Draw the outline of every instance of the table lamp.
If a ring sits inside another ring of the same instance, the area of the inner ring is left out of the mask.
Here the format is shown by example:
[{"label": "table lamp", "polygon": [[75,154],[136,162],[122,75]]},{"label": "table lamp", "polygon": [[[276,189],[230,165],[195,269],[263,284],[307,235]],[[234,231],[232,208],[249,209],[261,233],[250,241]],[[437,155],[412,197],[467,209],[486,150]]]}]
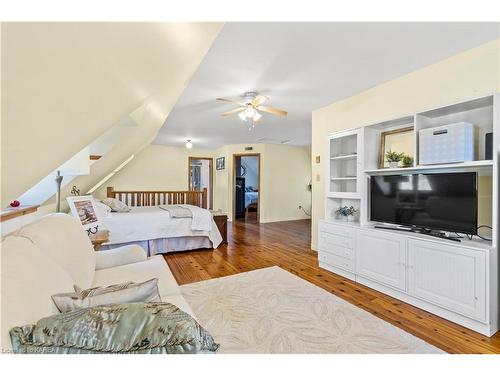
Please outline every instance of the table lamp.
[{"label": "table lamp", "polygon": [[90,174],[90,152],[88,147],[86,147],[57,169],[55,180],[56,184],[56,212],[60,212],[60,195],[62,182],[64,176],[69,176],[86,175]]}]

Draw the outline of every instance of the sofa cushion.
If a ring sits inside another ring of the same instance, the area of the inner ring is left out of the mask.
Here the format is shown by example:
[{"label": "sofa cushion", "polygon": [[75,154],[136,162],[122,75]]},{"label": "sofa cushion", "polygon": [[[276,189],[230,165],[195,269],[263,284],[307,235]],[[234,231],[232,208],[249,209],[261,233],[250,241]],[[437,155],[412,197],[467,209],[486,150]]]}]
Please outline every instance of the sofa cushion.
[{"label": "sofa cushion", "polygon": [[158,284],[160,296],[164,296],[180,294],[180,291],[176,281],[167,264],[161,255],[151,257],[146,261],[124,265],[112,268],[96,270],[92,286],[103,286],[127,282],[129,281],[140,282],[154,278],[158,278]]},{"label": "sofa cushion", "polygon": [[2,242],[1,251],[1,314],[2,348],[7,349],[11,347],[9,335],[9,330],[15,326],[36,323],[40,318],[54,314],[58,311],[51,298],[52,294],[73,291],[73,281],[66,271],[44,254],[28,239],[14,236],[8,236]]},{"label": "sofa cushion", "polygon": [[161,297],[162,302],[167,302],[178,307],[178,308],[192,316],[193,318],[197,319],[197,318],[194,313],[190,306],[185,299],[182,294],[177,294],[175,295],[170,295]]},{"label": "sofa cushion", "polygon": [[169,303],[131,303],[129,304],[116,304],[93,307],[72,312],[52,316],[42,319],[35,325],[27,325],[12,329],[11,334],[14,351],[20,353],[156,353],[174,354],[195,353],[215,353],[219,347],[214,341],[211,335],[190,316]]},{"label": "sofa cushion", "polygon": [[137,302],[161,302],[157,284],[159,280],[155,278],[141,283],[129,282],[125,283],[93,288],[82,290],[75,286],[75,292],[67,293],[59,293],[51,297],[61,313],[77,310],[84,308],[108,304],[128,303]]},{"label": "sofa cushion", "polygon": [[61,267],[68,272],[74,283],[80,287],[86,289],[91,287],[96,265],[96,255],[90,240],[87,234],[81,225],[72,217],[66,214],[57,213],[45,216],[39,220],[20,229],[16,234],[30,239],[45,255],[49,257]]}]

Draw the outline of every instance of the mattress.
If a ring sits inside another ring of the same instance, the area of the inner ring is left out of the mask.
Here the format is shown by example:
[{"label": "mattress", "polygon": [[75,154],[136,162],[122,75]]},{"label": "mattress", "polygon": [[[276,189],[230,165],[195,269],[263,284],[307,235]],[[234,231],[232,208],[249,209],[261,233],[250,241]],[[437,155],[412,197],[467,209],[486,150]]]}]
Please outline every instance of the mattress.
[{"label": "mattress", "polygon": [[[210,240],[211,247],[215,248],[222,242],[222,238],[215,222],[211,219],[211,231],[191,230],[192,218],[171,218],[168,212],[155,206],[148,207],[132,207],[130,212],[111,213],[106,217],[100,219],[100,228],[110,230],[110,238],[107,247],[126,244],[160,239],[189,238],[201,237]],[[180,247],[181,242],[177,242],[174,246],[175,241],[170,244],[177,248]],[[189,246],[189,241],[184,240],[184,245]]]}]

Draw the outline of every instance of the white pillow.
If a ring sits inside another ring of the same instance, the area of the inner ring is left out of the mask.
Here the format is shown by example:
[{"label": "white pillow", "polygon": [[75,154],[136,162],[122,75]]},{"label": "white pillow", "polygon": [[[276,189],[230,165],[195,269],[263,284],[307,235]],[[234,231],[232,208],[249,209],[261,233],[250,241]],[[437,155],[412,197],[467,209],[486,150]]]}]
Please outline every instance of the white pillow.
[{"label": "white pillow", "polygon": [[106,218],[110,217],[111,209],[110,207],[100,202],[96,201],[94,201],[94,204],[98,218]]},{"label": "white pillow", "polygon": [[75,285],[75,292],[58,294],[52,295],[52,299],[61,313],[97,306],[111,304],[117,304],[139,302],[161,302],[158,286],[158,279],[154,278],[141,283],[128,282],[104,287],[98,287],[82,290]]},{"label": "white pillow", "polygon": [[110,207],[112,212],[128,212],[132,209],[126,205],[126,204],[119,200],[114,198],[107,198],[100,201],[102,202],[102,203]]}]

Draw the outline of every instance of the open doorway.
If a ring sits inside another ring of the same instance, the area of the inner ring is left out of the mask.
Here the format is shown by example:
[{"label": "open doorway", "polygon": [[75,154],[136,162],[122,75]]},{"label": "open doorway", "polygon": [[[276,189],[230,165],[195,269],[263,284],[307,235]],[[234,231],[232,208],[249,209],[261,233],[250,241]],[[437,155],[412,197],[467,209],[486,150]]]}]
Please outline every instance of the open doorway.
[{"label": "open doorway", "polygon": [[188,157],[188,174],[189,178],[188,185],[188,189],[191,191],[198,190],[196,191],[201,191],[205,188],[207,188],[207,209],[213,209],[213,158],[199,157]]},{"label": "open doorway", "polygon": [[233,156],[233,164],[234,168],[233,173],[234,178],[233,185],[233,216],[235,220],[255,222],[259,222],[260,216],[260,154],[242,154]]}]

